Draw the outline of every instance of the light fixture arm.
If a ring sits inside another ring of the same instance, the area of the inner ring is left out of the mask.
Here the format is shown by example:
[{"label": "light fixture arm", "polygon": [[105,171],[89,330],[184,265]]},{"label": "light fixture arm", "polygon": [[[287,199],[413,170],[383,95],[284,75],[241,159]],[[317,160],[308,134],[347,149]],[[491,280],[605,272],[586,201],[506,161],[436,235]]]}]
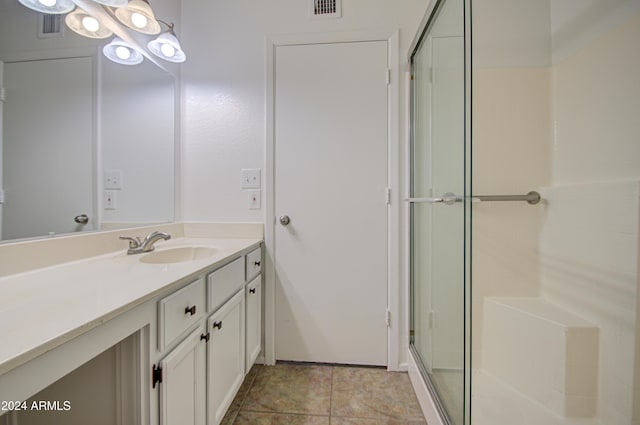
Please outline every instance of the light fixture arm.
[{"label": "light fixture arm", "polygon": [[160,19],[156,19],[158,22],[164,24],[167,28],[168,32],[175,36],[174,27],[175,26],[173,22],[172,23],[168,23]]}]

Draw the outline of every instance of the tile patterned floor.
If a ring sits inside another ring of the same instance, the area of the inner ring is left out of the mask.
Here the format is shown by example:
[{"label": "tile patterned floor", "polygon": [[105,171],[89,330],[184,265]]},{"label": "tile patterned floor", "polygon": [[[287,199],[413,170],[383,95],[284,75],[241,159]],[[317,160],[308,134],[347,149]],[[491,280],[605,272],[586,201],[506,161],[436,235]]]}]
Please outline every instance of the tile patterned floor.
[{"label": "tile patterned floor", "polygon": [[417,400],[406,373],[394,373],[378,368],[353,367],[322,365],[279,364],[275,366],[264,366],[256,365],[252,368],[223,420],[221,425],[426,425]]}]

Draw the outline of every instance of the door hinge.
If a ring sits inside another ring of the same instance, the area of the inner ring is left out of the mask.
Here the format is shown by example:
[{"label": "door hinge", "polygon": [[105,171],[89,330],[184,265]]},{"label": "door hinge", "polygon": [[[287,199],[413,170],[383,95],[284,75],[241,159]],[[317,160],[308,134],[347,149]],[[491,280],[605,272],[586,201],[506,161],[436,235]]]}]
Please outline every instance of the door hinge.
[{"label": "door hinge", "polygon": [[389,85],[390,85],[391,81],[391,70],[388,68],[387,67],[386,74],[386,84]]},{"label": "door hinge", "polygon": [[161,366],[156,366],[154,363],[152,370],[152,388],[156,388],[156,384],[162,383],[162,371],[163,371]]},{"label": "door hinge", "polygon": [[0,189],[0,204],[3,204],[5,201],[5,193],[4,189]]},{"label": "door hinge", "polygon": [[391,326],[391,313],[390,309],[386,309],[385,312],[385,322],[387,327],[390,328]]},{"label": "door hinge", "polygon": [[6,99],[6,89],[2,87],[0,87],[0,102],[4,102]]},{"label": "door hinge", "polygon": [[385,188],[385,203],[388,205],[392,204],[391,203],[391,189],[389,188]]}]

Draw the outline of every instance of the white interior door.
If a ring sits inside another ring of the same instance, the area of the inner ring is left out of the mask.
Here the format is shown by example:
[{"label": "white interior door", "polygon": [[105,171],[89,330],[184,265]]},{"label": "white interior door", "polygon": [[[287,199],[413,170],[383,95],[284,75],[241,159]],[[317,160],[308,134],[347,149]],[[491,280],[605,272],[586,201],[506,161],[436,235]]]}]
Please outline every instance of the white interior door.
[{"label": "white interior door", "polygon": [[3,206],[3,238],[10,239],[46,235],[51,232],[66,233],[87,229],[94,223],[84,226],[73,221],[75,216],[86,214],[93,218],[93,81],[92,58],[88,57],[4,63],[4,84],[6,91],[6,99],[4,103],[3,180],[5,199]]},{"label": "white interior door", "polygon": [[[387,249],[388,207],[386,201],[388,154],[388,47],[386,41],[344,43],[277,46],[275,56],[275,206],[276,222],[274,230],[276,286],[276,360],[387,365]],[[279,216],[289,216],[289,225],[279,223]]]}]

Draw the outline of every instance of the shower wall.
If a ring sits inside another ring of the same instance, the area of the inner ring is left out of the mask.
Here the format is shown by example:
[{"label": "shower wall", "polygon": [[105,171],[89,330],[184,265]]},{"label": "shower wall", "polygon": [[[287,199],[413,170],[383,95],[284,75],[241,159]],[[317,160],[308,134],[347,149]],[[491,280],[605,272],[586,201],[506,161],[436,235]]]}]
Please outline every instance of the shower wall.
[{"label": "shower wall", "polygon": [[[472,3],[472,40],[473,44],[472,71],[473,86],[472,113],[473,161],[472,190],[474,195],[522,194],[550,184],[551,172],[550,61],[551,57],[550,42],[549,1],[527,0],[484,0]],[[537,296],[540,290],[539,265],[537,245],[540,226],[540,208],[523,203],[488,203],[473,204],[472,223],[472,352],[473,368],[482,368],[483,300],[489,296]]]},{"label": "shower wall", "polygon": [[640,394],[634,391],[633,370],[638,367],[635,340],[637,326],[639,185],[640,175],[640,41],[640,1],[598,1],[600,2],[552,1],[551,11],[553,60],[552,73],[553,162],[552,185],[542,191],[548,202],[540,237],[541,285],[542,297],[577,314],[597,326],[600,332],[598,380],[598,416],[603,424],[630,425],[634,401]]},{"label": "shower wall", "polygon": [[[506,194],[540,190],[545,201],[535,208],[525,204],[478,204],[473,206],[473,296],[473,369],[484,368],[482,335],[486,333],[483,309],[486,297],[534,297],[549,302],[598,328],[598,353],[588,353],[597,356],[597,400],[588,424],[625,425],[640,423],[639,291],[640,93],[640,0],[486,0],[473,3],[473,194]],[[523,359],[522,369],[538,359]],[[533,329],[521,329],[525,336]]]}]

